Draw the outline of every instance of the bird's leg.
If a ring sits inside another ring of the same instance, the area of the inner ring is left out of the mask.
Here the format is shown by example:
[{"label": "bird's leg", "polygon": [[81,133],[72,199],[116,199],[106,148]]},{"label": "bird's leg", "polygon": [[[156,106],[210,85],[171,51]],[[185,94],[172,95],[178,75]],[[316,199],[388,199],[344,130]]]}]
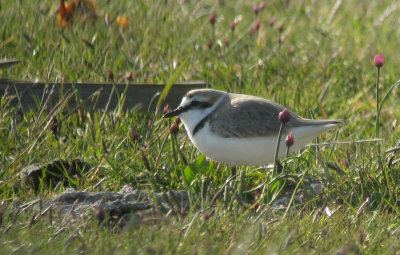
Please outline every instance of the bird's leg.
[{"label": "bird's leg", "polygon": [[236,167],[237,166],[233,165],[231,167],[231,176],[232,178],[236,176]]}]

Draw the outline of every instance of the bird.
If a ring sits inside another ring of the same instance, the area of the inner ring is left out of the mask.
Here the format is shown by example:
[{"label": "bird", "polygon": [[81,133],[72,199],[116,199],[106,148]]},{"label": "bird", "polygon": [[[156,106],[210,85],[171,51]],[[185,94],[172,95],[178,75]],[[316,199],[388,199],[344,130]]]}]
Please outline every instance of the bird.
[{"label": "bird", "polygon": [[[282,129],[281,144],[285,141],[285,136],[292,132],[295,142],[290,148],[291,152],[299,151],[320,134],[343,123],[343,120],[316,120],[303,118],[279,104],[264,98],[250,95],[233,93],[212,89],[195,89],[186,93],[177,108],[164,114],[164,118],[179,116],[191,141],[198,150],[212,160],[231,165],[232,175],[236,175],[236,167],[245,165],[250,166],[266,166],[274,161],[276,145],[281,122],[278,117],[279,113],[285,110],[290,113],[290,120],[284,124]],[[286,150],[279,150],[278,159],[286,156]]]}]

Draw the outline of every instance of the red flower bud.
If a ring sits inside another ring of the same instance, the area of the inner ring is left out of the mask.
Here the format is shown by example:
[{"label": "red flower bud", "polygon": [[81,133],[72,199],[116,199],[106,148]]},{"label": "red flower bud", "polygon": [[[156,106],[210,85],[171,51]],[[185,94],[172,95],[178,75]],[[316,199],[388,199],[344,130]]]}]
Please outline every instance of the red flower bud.
[{"label": "red flower bud", "polygon": [[349,165],[348,161],[343,158],[340,159],[342,164],[347,168],[349,167]]},{"label": "red flower bud", "polygon": [[232,22],[230,26],[231,31],[234,32],[236,28],[236,23],[234,22]]},{"label": "red flower bud", "polygon": [[169,105],[166,105],[163,110],[162,114],[164,115],[168,113],[170,110]]},{"label": "red flower bud", "polygon": [[225,47],[229,47],[229,40],[225,39],[224,41],[224,45]]},{"label": "red flower bud", "polygon": [[260,4],[259,9],[262,10],[266,7],[266,2],[264,1]]},{"label": "red flower bud", "polygon": [[294,138],[292,133],[289,133],[286,138],[286,145],[287,147],[291,147],[294,143]]},{"label": "red flower bud", "polygon": [[114,75],[112,71],[110,70],[109,69],[108,74],[109,79],[113,80],[114,79]]},{"label": "red flower bud", "polygon": [[175,134],[178,133],[179,129],[179,127],[178,123],[174,122],[170,128],[170,132],[171,134]]},{"label": "red flower bud", "polygon": [[175,122],[175,123],[180,124],[181,122],[181,121],[180,117],[176,117]]},{"label": "red flower bud", "polygon": [[103,221],[105,217],[105,213],[103,209],[100,207],[98,207],[95,214],[96,219],[100,222],[102,222]]},{"label": "red flower bud", "polygon": [[271,27],[273,27],[276,21],[275,17],[273,17],[271,18],[269,23]]},{"label": "red flower bud", "polygon": [[134,129],[130,128],[129,132],[130,136],[133,141],[137,141],[138,139],[138,135]]},{"label": "red flower bud", "polygon": [[215,24],[216,20],[216,16],[213,14],[211,14],[209,18],[209,22],[213,25]]},{"label": "red flower bud", "polygon": [[214,215],[215,211],[214,210],[209,213],[206,213],[204,216],[204,220],[206,221]]},{"label": "red flower bud", "polygon": [[181,216],[183,217],[187,215],[188,214],[186,210],[184,209],[182,209],[180,213]]},{"label": "red flower bud", "polygon": [[251,27],[249,30],[249,35],[252,36],[254,35],[255,31],[254,27]]},{"label": "red flower bud", "polygon": [[258,15],[259,9],[259,7],[256,3],[253,7],[253,12],[257,15]]},{"label": "red flower bud", "polygon": [[377,54],[374,58],[374,64],[377,68],[381,68],[384,64],[385,63],[385,59],[383,55],[381,54]]},{"label": "red flower bud", "polygon": [[279,120],[283,123],[287,123],[290,120],[291,116],[289,111],[285,108],[284,110],[280,112],[278,116]]},{"label": "red flower bud", "polygon": [[281,32],[284,30],[284,25],[282,24],[278,27],[278,31]]},{"label": "red flower bud", "polygon": [[210,40],[208,40],[207,42],[207,46],[210,50],[212,48],[213,44],[214,43]]},{"label": "red flower bud", "polygon": [[129,80],[132,80],[133,75],[131,70],[128,74],[127,72],[126,78]]},{"label": "red flower bud", "polygon": [[259,19],[258,18],[255,24],[255,29],[258,31],[260,27],[261,24]]}]

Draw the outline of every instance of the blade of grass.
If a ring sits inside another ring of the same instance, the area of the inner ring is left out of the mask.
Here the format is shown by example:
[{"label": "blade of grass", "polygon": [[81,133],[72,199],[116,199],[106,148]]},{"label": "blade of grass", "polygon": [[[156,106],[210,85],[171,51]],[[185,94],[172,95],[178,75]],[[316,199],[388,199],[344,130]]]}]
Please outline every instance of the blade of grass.
[{"label": "blade of grass", "polygon": [[167,96],[171,88],[176,80],[179,76],[183,69],[186,65],[188,61],[187,62],[187,58],[179,67],[177,70],[170,79],[163,90],[161,94],[157,103],[156,110],[156,114],[158,113],[160,109],[163,102]]}]

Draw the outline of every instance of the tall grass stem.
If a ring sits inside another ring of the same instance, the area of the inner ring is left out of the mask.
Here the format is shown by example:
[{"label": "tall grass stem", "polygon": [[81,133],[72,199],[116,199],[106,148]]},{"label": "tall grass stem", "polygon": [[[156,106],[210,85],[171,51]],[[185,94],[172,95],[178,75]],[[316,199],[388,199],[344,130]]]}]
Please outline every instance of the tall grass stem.
[{"label": "tall grass stem", "polygon": [[379,98],[379,82],[380,72],[380,68],[377,68],[377,72],[376,87],[376,129],[376,138],[378,138],[380,133],[379,130],[379,121],[380,115]]},{"label": "tall grass stem", "polygon": [[279,151],[279,149],[282,133],[283,128],[284,124],[282,121],[281,123],[278,135],[276,146],[274,158],[274,162],[273,173],[275,176],[277,172],[277,163]]}]

